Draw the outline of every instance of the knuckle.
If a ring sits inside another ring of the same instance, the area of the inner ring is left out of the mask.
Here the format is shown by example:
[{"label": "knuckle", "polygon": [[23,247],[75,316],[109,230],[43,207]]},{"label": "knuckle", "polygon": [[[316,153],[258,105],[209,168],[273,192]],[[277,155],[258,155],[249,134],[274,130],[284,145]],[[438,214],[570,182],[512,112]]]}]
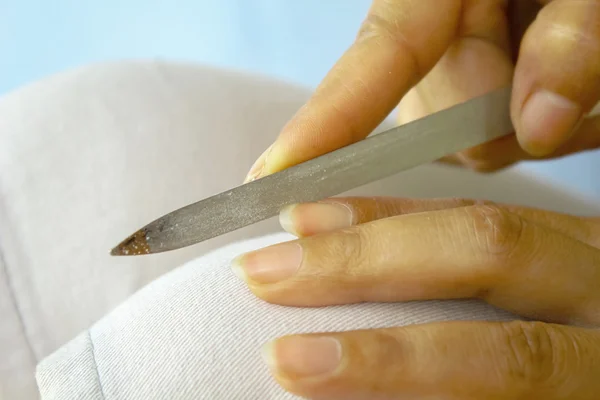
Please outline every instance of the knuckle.
[{"label": "knuckle", "polygon": [[[569,76],[578,76],[583,75],[586,79],[575,79],[561,85],[580,92],[586,92],[600,84],[600,21],[600,3],[596,0],[582,0],[578,1],[556,1],[543,8],[532,27],[534,34],[525,35],[524,49],[541,54],[548,54],[552,57],[561,56],[567,51],[577,55],[577,61],[561,63],[560,68],[554,68],[560,75]],[[598,90],[591,90],[592,94]],[[540,40],[543,36],[544,40]]]},{"label": "knuckle", "polygon": [[552,382],[556,383],[558,372],[564,368],[564,357],[561,358],[560,344],[562,336],[558,330],[550,325],[539,322],[532,322],[516,321],[502,325],[503,329],[499,354],[505,361],[501,366],[500,372],[509,384],[515,383],[520,386],[534,388],[547,385]]},{"label": "knuckle", "polygon": [[[384,16],[381,10],[377,13],[371,12],[363,22],[357,34],[357,41],[373,37],[385,38],[390,40],[401,50],[403,55],[409,57],[414,69],[419,76],[423,76],[427,70],[422,67],[422,62],[418,59],[417,53],[410,41],[406,36],[402,27],[402,20],[408,16],[397,16],[395,11]],[[397,18],[389,17],[395,14]],[[391,7],[396,7],[392,3]]]},{"label": "knuckle", "polygon": [[345,276],[349,279],[353,279],[353,270],[357,270],[369,263],[370,245],[371,240],[369,230],[366,225],[339,230],[339,233],[344,240],[334,241],[338,244],[330,248],[331,255],[327,258],[332,260],[339,259],[343,260],[343,265],[341,265],[344,271]]},{"label": "knuckle", "polygon": [[475,205],[466,209],[472,222],[477,250],[486,257],[488,261],[501,263],[503,267],[505,264],[519,247],[522,235],[524,222],[522,218],[505,210],[501,207],[490,202]]},{"label": "knuckle", "polygon": [[362,23],[358,33],[358,37],[361,38],[372,36],[382,36],[404,41],[405,39],[399,26],[395,23],[387,18],[375,13],[370,13]]},{"label": "knuckle", "polygon": [[353,264],[359,267],[362,266],[367,266],[372,263],[372,259],[373,229],[371,225],[365,225],[360,227],[356,231],[354,237],[354,247],[353,251],[351,255]]},{"label": "knuckle", "polygon": [[[575,2],[555,2],[549,6],[542,9],[538,16],[544,34],[556,40],[557,44],[567,45],[570,43],[581,45],[585,48],[589,49],[590,53],[599,57],[600,43],[598,33],[600,33],[600,24],[595,16],[600,16],[600,3],[596,0],[582,0]],[[581,18],[584,14],[587,18]]]},{"label": "knuckle", "polygon": [[407,212],[407,205],[395,198],[377,197],[369,198],[370,202],[367,210],[363,210],[363,215],[359,219],[362,221],[371,221],[403,214]]}]

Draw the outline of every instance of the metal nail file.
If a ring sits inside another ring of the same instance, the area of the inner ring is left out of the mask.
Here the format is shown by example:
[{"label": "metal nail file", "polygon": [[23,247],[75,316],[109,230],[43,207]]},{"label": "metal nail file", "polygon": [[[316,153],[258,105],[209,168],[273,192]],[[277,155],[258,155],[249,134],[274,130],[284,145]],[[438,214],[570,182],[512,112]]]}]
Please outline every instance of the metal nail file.
[{"label": "metal nail file", "polygon": [[369,137],[361,141],[276,173],[229,190],[176,210],[150,223],[126,239],[111,251],[111,255],[138,255],[164,252],[190,246],[275,216],[287,205],[304,202],[316,201],[333,196],[420,165],[434,161],[444,156],[485,143],[513,132],[509,111],[510,87],[505,87],[415,121]]}]

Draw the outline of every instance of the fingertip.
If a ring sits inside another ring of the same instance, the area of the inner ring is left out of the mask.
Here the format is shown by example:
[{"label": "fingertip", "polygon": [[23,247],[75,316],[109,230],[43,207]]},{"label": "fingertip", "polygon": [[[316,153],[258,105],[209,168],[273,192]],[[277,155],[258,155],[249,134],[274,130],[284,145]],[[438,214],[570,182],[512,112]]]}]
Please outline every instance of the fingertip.
[{"label": "fingertip", "polygon": [[272,144],[264,151],[254,163],[251,167],[245,178],[243,184],[248,183],[260,178],[265,175],[265,170],[269,156],[273,148],[274,144]]},{"label": "fingertip", "polygon": [[279,217],[279,221],[282,228],[287,232],[297,237],[300,236],[296,229],[294,221],[294,211],[298,206],[297,204],[293,204],[285,207],[280,211]]},{"label": "fingertip", "polygon": [[240,255],[233,259],[230,264],[231,269],[234,275],[240,280],[245,282],[247,279],[246,274],[243,268],[244,258],[245,255]]},{"label": "fingertip", "polygon": [[600,27],[597,23],[600,12],[600,3],[593,1],[553,1],[544,6],[526,32],[521,42],[517,63],[515,68],[511,109],[519,143],[524,150],[535,157],[549,156],[553,154],[569,141],[586,115],[598,100],[600,55],[598,51]]},{"label": "fingertip", "polygon": [[324,379],[335,373],[341,364],[342,356],[342,345],[336,338],[330,336],[308,335],[292,335],[269,342],[262,347],[262,357],[274,374],[287,380]]},{"label": "fingertip", "polygon": [[293,146],[290,146],[284,130],[279,136],[274,143],[269,146],[259,158],[252,167],[246,179],[248,182],[259,179],[278,172],[312,158],[318,155],[314,155],[308,154],[301,144],[293,141]]},{"label": "fingertip", "polygon": [[288,232],[298,237],[309,236],[320,233],[333,231],[350,227],[354,224],[355,216],[352,208],[348,205],[344,203],[332,201],[322,201],[324,202],[298,204],[285,207],[280,213],[279,218],[282,228]]},{"label": "fingertip", "polygon": [[231,266],[235,275],[239,277],[244,281],[250,284],[266,285],[279,282],[290,278],[296,274],[300,268],[303,260],[303,247],[296,241],[290,241],[273,245],[241,255],[234,259]]},{"label": "fingertip", "polygon": [[522,108],[517,126],[517,137],[523,149],[532,155],[538,157],[546,156],[554,152],[562,145],[571,138],[583,120],[584,116],[582,106],[564,96],[544,89],[540,89],[532,94],[526,101]]}]

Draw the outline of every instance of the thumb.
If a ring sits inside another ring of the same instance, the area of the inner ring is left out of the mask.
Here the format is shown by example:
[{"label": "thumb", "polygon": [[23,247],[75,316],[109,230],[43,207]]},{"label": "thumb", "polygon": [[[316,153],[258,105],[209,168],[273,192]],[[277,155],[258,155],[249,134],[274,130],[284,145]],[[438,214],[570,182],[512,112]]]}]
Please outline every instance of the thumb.
[{"label": "thumb", "polygon": [[593,108],[600,98],[600,0],[554,0],[544,7],[527,31],[523,39],[515,72],[511,111],[519,142],[526,151],[535,156],[544,156],[553,152],[569,139],[585,116]]}]

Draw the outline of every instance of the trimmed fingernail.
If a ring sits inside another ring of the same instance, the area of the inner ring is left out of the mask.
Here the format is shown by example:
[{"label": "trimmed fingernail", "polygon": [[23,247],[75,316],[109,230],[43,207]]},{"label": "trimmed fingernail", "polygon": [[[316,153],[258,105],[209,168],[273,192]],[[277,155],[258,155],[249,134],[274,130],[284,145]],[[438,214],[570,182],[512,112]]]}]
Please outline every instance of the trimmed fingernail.
[{"label": "trimmed fingernail", "polygon": [[292,205],[285,208],[280,213],[279,218],[281,226],[288,232],[297,236],[306,235],[335,230],[349,227],[353,225],[354,218],[354,214],[351,208],[344,203],[307,203]]},{"label": "trimmed fingernail", "polygon": [[304,378],[315,377],[332,374],[340,365],[342,358],[342,347],[339,341],[330,337],[313,337],[291,336],[269,343],[263,347],[263,358],[270,368],[281,374],[286,375],[292,378]]},{"label": "trimmed fingernail", "polygon": [[525,145],[526,149],[533,154],[538,156],[542,156],[550,154],[560,146],[562,142],[573,134],[584,117],[580,106],[572,101],[558,94],[545,90],[540,90],[532,95],[524,106],[521,116],[521,132],[527,143]]},{"label": "trimmed fingernail", "polygon": [[255,180],[260,176],[264,169],[267,159],[268,155],[273,147],[273,144],[267,148],[259,157],[252,166],[245,179],[243,183],[247,183]]},{"label": "trimmed fingernail", "polygon": [[258,283],[263,284],[274,283],[292,277],[298,270],[302,262],[303,255],[301,245],[295,242],[289,242],[272,246],[256,251],[244,254],[233,261],[232,267],[237,276],[244,280],[249,279]]}]

